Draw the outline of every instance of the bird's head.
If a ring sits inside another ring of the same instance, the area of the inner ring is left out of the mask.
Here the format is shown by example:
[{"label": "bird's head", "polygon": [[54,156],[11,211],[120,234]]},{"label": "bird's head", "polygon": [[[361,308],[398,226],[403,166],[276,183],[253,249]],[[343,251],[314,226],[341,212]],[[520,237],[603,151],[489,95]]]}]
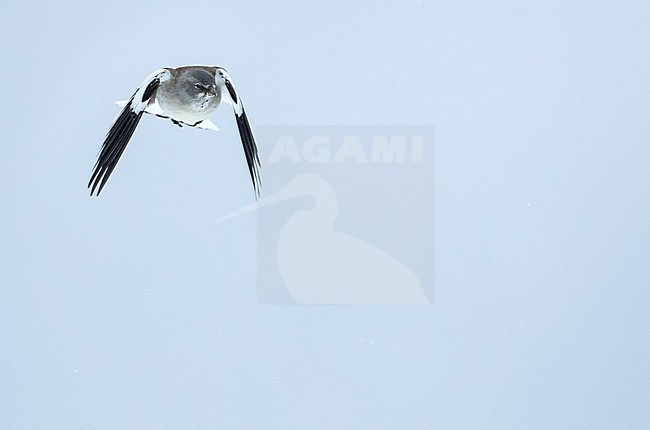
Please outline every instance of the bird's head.
[{"label": "bird's head", "polygon": [[203,70],[190,70],[179,78],[179,82],[182,87],[183,91],[192,97],[205,97],[203,96],[213,97],[219,95],[219,89],[216,85],[214,78],[211,74]]}]

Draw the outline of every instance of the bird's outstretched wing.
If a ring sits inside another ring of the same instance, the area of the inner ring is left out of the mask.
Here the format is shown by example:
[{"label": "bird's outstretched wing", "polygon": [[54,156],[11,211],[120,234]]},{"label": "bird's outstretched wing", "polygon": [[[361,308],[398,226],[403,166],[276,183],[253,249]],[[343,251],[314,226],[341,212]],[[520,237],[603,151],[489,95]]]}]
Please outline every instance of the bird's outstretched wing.
[{"label": "bird's outstretched wing", "polygon": [[226,70],[220,67],[216,67],[216,81],[218,85],[222,87],[222,93],[227,102],[232,104],[237,124],[254,189],[256,198],[260,196],[261,179],[259,173],[260,162],[256,143],[241,99],[236,92],[231,78]]},{"label": "bird's outstretched wing", "polygon": [[171,72],[167,69],[159,69],[148,76],[125,105],[115,120],[104,141],[88,185],[91,190],[91,195],[96,192],[97,197],[109,178],[132,136],[149,102],[153,99],[160,84],[172,77]]}]

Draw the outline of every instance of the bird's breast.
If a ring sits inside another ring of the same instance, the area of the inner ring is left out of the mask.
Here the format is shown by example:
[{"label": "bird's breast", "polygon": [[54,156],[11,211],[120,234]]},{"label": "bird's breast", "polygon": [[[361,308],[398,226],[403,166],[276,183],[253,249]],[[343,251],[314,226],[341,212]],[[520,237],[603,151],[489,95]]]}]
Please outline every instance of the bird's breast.
[{"label": "bird's breast", "polygon": [[188,123],[195,123],[206,119],[211,116],[213,112],[217,109],[220,103],[220,97],[207,95],[198,97],[187,98],[171,96],[162,90],[157,96],[157,100],[163,112],[163,115],[168,116],[174,119]]}]

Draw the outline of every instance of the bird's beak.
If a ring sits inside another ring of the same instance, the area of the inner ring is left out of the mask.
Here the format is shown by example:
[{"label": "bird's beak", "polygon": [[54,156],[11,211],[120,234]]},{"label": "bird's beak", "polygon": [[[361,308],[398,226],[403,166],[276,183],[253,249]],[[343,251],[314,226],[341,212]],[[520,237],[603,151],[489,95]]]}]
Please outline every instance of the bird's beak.
[{"label": "bird's beak", "polygon": [[207,94],[211,96],[216,96],[217,94],[217,90],[215,86],[214,85],[210,85],[207,90]]}]

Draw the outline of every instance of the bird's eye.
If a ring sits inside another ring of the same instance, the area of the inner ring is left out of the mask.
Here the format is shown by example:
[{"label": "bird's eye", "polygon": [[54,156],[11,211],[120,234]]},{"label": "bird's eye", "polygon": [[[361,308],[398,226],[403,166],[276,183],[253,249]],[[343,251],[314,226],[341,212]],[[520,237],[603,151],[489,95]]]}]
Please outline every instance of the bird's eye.
[{"label": "bird's eye", "polygon": [[201,89],[203,88],[201,84],[197,83],[193,86],[197,89]]}]

